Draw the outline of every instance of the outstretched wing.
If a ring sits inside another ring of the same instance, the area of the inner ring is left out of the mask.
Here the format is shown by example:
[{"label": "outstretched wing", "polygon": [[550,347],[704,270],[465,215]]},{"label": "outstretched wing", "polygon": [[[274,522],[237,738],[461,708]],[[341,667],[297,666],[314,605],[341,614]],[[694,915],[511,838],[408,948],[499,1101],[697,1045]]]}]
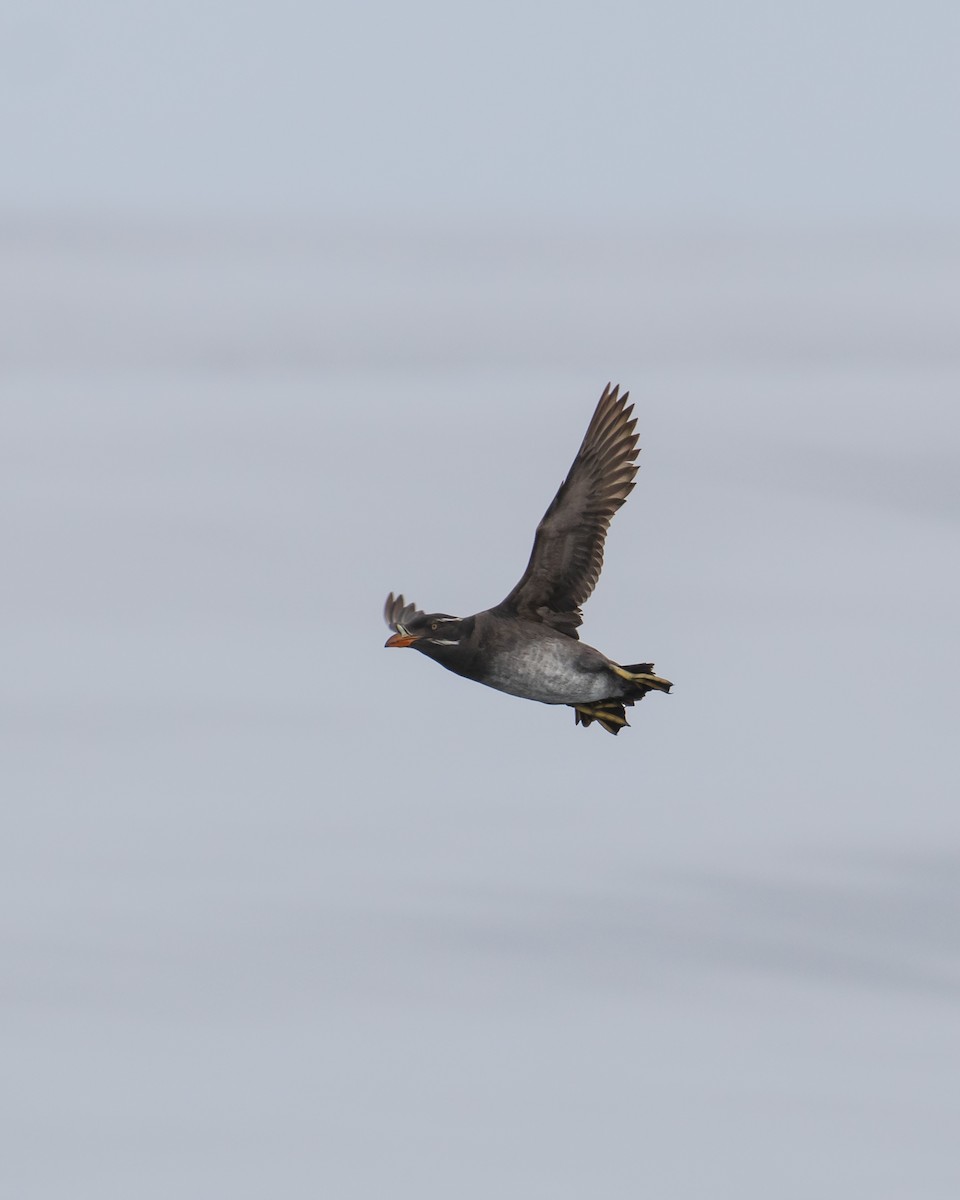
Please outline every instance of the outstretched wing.
[{"label": "outstretched wing", "polygon": [[573,465],[538,527],[529,563],[521,580],[495,611],[541,621],[574,638],[582,619],[581,607],[596,586],[602,568],[604,543],[610,520],[634,487],[638,439],[628,393],[618,396],[619,388],[606,385]]},{"label": "outstretched wing", "polygon": [[392,592],[388,595],[384,608],[384,619],[389,628],[398,633],[401,625],[406,626],[416,618],[426,615],[412,603],[406,604],[402,594],[395,596]]}]

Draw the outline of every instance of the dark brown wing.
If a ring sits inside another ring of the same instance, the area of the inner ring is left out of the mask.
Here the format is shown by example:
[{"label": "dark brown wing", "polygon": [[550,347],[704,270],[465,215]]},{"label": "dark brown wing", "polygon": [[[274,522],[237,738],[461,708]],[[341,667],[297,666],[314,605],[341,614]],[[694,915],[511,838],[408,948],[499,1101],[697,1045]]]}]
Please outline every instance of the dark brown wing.
[{"label": "dark brown wing", "polygon": [[636,419],[631,419],[633,406],[627,406],[629,392],[618,398],[619,387],[607,387],[603,392],[573,465],[538,527],[529,563],[521,580],[495,611],[542,621],[575,639],[582,619],[580,608],[594,590],[602,568],[604,543],[610,520],[634,487],[638,438],[635,432]]}]

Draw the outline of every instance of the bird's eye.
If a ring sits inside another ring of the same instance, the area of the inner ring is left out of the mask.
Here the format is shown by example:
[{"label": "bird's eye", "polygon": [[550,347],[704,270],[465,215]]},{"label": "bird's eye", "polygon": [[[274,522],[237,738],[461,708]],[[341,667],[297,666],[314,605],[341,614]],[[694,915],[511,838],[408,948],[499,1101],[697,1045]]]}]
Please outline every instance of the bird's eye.
[{"label": "bird's eye", "polygon": [[432,631],[437,631],[438,627],[438,622],[433,622],[431,626]]}]

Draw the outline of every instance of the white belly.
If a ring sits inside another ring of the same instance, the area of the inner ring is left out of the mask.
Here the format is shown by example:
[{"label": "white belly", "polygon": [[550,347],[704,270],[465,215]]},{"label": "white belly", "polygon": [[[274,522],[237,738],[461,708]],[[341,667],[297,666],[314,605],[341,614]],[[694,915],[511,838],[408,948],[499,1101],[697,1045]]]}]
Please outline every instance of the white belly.
[{"label": "white belly", "polygon": [[549,704],[561,704],[596,701],[610,697],[611,681],[607,672],[602,669],[603,657],[582,644],[573,643],[581,653],[571,660],[571,640],[557,638],[518,646],[514,652],[504,652],[493,659],[489,676],[484,681],[487,685],[507,693]]}]

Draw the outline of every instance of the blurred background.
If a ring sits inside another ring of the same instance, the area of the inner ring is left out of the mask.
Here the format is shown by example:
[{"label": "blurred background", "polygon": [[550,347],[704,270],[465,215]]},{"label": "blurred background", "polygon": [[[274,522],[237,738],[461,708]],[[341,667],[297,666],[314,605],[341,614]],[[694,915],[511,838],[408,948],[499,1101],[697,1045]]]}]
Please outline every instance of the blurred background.
[{"label": "blurred background", "polygon": [[[960,826],[957,749],[960,469],[960,12],[954,4],[559,4],[309,6],[174,0],[162,6],[12,0],[0,15],[0,371],[1,375],[0,988],[0,1184],[17,1198],[364,1197],[951,1198],[960,1194]],[[416,655],[384,654],[381,606],[390,588],[430,609],[465,615],[502,599],[523,572],[536,524],[561,481],[608,379],[632,390],[643,448],[638,488],[614,523],[582,636],[621,661],[652,660],[676,688],[637,707],[620,737],[575,728],[571,711],[526,703],[462,681]]]}]

